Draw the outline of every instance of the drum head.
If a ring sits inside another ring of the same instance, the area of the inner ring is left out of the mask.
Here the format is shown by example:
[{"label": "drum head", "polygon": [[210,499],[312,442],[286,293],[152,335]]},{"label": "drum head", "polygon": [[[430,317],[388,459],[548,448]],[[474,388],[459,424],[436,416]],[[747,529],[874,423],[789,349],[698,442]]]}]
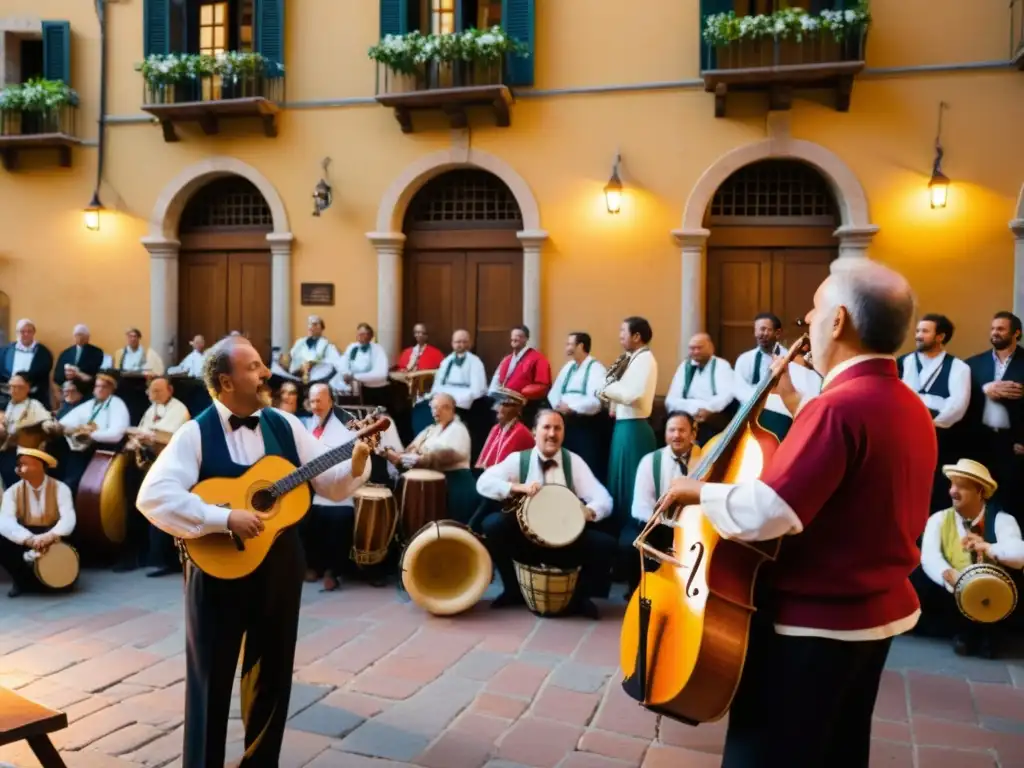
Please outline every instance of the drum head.
[{"label": "drum head", "polygon": [[406,480],[427,481],[441,481],[445,480],[444,474],[438,471],[426,469],[414,469],[409,470],[403,475]]},{"label": "drum head", "polygon": [[586,520],[581,503],[577,496],[565,486],[548,484],[544,486],[534,497],[526,501],[521,519],[525,527],[546,545],[554,548],[567,546],[575,541],[584,532]]},{"label": "drum head", "polygon": [[392,498],[393,495],[390,489],[382,487],[366,487],[364,486],[355,491],[353,495],[354,498],[383,499]]},{"label": "drum head", "polygon": [[979,564],[966,569],[958,580],[954,591],[958,607],[963,614],[974,621],[982,623],[995,623],[1005,618],[1013,611],[1017,601],[1017,590],[1011,578],[1002,569],[986,564]]},{"label": "drum head", "polygon": [[77,579],[79,572],[79,558],[77,552],[70,546],[62,542],[52,544],[47,552],[38,559],[35,565],[37,574],[41,582],[52,588],[61,589],[71,585]]},{"label": "drum head", "polygon": [[452,521],[441,521],[423,526],[411,539],[402,556],[401,567],[403,585],[414,603],[433,615],[450,616],[469,610],[479,601],[490,584],[493,576],[493,565],[489,552],[483,544],[465,525]]}]

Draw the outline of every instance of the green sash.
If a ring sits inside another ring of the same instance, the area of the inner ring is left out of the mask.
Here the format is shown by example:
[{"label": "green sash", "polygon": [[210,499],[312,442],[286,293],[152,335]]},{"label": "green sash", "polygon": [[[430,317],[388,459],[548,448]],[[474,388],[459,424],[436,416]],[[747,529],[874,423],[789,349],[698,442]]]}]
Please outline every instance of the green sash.
[{"label": "green sash", "polygon": [[586,395],[590,372],[593,365],[596,361],[592,358],[585,368],[583,381],[581,389],[568,392],[569,383],[578,368],[578,364],[574,363],[573,367],[565,377],[561,390],[562,396],[568,393],[575,394]]},{"label": "green sash", "polygon": [[[563,447],[561,450],[562,466],[566,481],[566,486],[575,493],[572,472],[571,455],[568,450]],[[525,483],[529,473],[530,461],[534,449],[531,449],[519,452],[519,483]]]},{"label": "green sash", "polygon": [[[687,399],[691,384],[697,370],[697,366],[691,362],[688,361],[685,372],[685,379],[682,394],[682,399]],[[715,381],[716,358],[712,356],[710,364],[710,369],[712,397],[718,396]]]},{"label": "green sash", "polygon": [[662,462],[662,452],[659,448],[654,454],[652,458],[652,469],[655,493],[655,498],[656,500],[660,498],[660,478]]}]

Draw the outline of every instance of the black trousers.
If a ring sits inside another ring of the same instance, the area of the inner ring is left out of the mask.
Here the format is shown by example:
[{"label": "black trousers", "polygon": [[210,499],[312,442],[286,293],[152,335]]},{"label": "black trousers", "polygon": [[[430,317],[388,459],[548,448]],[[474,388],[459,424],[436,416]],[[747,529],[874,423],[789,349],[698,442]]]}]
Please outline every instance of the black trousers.
[{"label": "black trousers", "polygon": [[869,768],[871,724],[881,675],[892,639],[852,642],[812,637],[795,637],[776,634],[770,622],[756,614],[748,654],[740,685],[730,711],[722,768]]},{"label": "black trousers", "polygon": [[68,450],[60,467],[61,473],[60,479],[68,486],[74,499],[77,493],[78,487],[85,472],[95,452],[94,446],[81,451]]},{"label": "black trousers", "polygon": [[1021,498],[1022,491],[1021,472],[1024,468],[1024,456],[1017,456],[1013,450],[1014,441],[1010,430],[995,430],[981,426],[976,453],[984,458],[980,459],[990,471],[999,486],[994,497],[998,507],[1014,516],[1020,524],[1024,524],[1024,502]]},{"label": "black trousers", "polygon": [[492,512],[482,521],[482,529],[486,538],[484,542],[502,579],[504,589],[515,591],[519,589],[513,561],[529,565],[546,565],[562,568],[581,567],[575,599],[599,595],[606,592],[616,548],[615,538],[598,531],[589,523],[581,536],[570,546],[555,549],[538,546],[525,537],[514,513]]},{"label": "black trousers", "polygon": [[362,404],[369,406],[378,406],[390,409],[392,397],[391,396],[391,387],[388,385],[380,387],[374,387],[362,386],[361,390]]},{"label": "black trousers", "polygon": [[298,533],[293,527],[282,533],[259,568],[252,575],[236,580],[221,580],[208,576],[189,564],[186,577],[186,701],[183,764],[193,768],[222,768],[225,763],[225,745],[233,682],[243,636],[245,640],[241,685],[246,754],[239,765],[248,768],[275,768],[278,764],[290,699],[304,565]]},{"label": "black trousers", "polygon": [[[15,585],[24,591],[54,591],[39,581],[35,574],[33,565],[25,562],[24,555],[28,548],[22,545],[16,544],[0,535],[0,568],[7,571]],[[46,533],[49,529],[43,527],[25,526],[34,535]]]},{"label": "black trousers", "polygon": [[15,470],[17,465],[17,449],[13,448],[6,451],[0,452],[0,481],[2,481],[4,488],[8,488],[17,483],[20,479]]},{"label": "black trousers", "polygon": [[[617,574],[626,581],[629,595],[638,587],[641,572],[639,551],[633,544],[642,529],[643,525],[639,520],[631,517],[620,533],[618,539],[618,550],[616,568]],[[647,540],[649,544],[664,552],[671,548],[673,541],[673,528],[659,523],[651,532]],[[661,564],[656,560],[645,556],[644,561],[644,571],[649,572],[656,570]]]},{"label": "black trousers", "polygon": [[353,543],[355,514],[353,506],[329,506],[313,505],[300,525],[300,531],[308,567],[320,575],[329,569],[337,576],[348,570],[351,562],[350,554]]}]

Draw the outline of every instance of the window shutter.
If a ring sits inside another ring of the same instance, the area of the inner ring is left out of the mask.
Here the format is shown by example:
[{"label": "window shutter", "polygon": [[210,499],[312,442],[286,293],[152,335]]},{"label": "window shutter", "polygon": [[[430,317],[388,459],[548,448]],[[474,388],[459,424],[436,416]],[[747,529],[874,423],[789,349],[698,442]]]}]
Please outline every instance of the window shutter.
[{"label": "window shutter", "polygon": [[144,56],[157,55],[165,55],[171,53],[170,38],[170,0],[144,0]]},{"label": "window shutter", "polygon": [[518,56],[509,56],[505,64],[506,68],[505,81],[507,85],[520,86],[530,86],[534,84],[535,67],[534,62],[535,36],[535,0],[502,0],[502,25],[506,33],[512,38],[528,46],[528,54],[526,58]]},{"label": "window shutter", "polygon": [[403,35],[409,32],[408,26],[409,15],[408,0],[380,0],[380,36],[382,40],[387,35]]},{"label": "window shutter", "polygon": [[42,21],[43,58],[43,77],[48,80],[59,80],[70,86],[70,45],[71,37],[69,21]]},{"label": "window shutter", "polygon": [[256,50],[271,62],[284,65],[284,0],[256,0],[254,18],[255,24],[254,37]]},{"label": "window shutter", "polygon": [[700,17],[697,31],[700,54],[700,64],[701,70],[715,69],[716,63],[716,51],[703,40],[703,31],[705,24],[705,20],[708,16],[736,11],[736,0],[700,0]]}]

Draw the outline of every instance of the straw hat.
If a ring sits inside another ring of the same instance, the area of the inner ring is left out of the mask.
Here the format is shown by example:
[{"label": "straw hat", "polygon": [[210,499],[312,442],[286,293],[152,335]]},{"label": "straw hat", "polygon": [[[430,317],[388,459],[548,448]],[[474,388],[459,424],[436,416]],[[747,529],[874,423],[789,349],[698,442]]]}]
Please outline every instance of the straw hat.
[{"label": "straw hat", "polygon": [[40,460],[51,469],[57,468],[58,461],[51,455],[41,450],[37,449],[23,447],[17,448],[17,456],[30,456]]},{"label": "straw hat", "polygon": [[499,387],[490,394],[496,405],[507,404],[515,405],[520,407],[524,407],[527,402],[526,398],[519,393],[504,387]]},{"label": "straw hat", "polygon": [[997,491],[998,485],[986,467],[980,463],[969,459],[961,459],[954,465],[943,465],[942,470],[947,477],[962,477],[981,485],[984,499],[988,499]]}]

